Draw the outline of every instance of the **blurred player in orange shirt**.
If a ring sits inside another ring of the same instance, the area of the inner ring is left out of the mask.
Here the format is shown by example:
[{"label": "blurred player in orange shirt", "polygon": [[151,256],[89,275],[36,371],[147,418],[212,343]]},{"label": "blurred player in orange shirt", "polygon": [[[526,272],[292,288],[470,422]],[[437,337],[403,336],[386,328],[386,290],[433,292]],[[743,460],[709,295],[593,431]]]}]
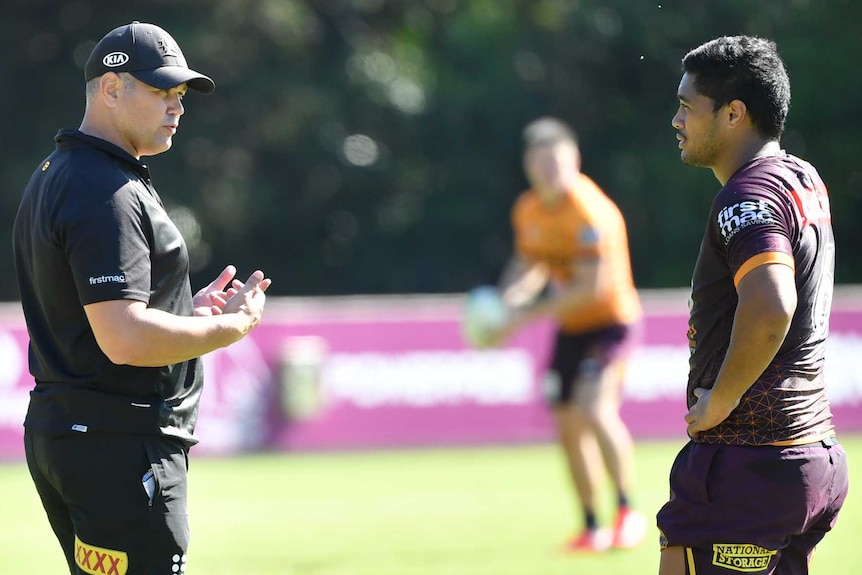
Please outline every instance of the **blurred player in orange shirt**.
[{"label": "blurred player in orange shirt", "polygon": [[[632,437],[619,415],[626,356],[638,335],[642,310],[632,277],[625,224],[619,209],[590,178],[580,173],[580,153],[573,129],[558,119],[545,117],[528,124],[524,131],[524,170],[532,187],[516,200],[512,213],[515,241],[515,254],[500,280],[500,290],[507,305],[512,311],[510,321],[490,338],[497,345],[528,323],[542,317],[552,317],[559,324],[546,389],[572,479],[583,508],[584,529],[566,544],[569,551],[602,551],[611,547],[633,547],[642,541],[646,528],[645,516],[629,507],[634,478]],[[599,528],[596,515],[598,483],[606,468],[618,495],[618,512],[612,530]]]}]

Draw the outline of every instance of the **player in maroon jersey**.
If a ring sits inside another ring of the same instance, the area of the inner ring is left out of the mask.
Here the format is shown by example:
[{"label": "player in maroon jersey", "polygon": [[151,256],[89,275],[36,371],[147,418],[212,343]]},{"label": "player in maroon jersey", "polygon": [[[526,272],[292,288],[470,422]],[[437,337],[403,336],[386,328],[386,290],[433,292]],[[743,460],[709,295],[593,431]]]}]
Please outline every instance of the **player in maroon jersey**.
[{"label": "player in maroon jersey", "polygon": [[756,37],[719,37],[691,51],[683,58],[678,111],[673,119],[683,163],[710,168],[723,187],[715,197],[693,274],[688,335],[691,352],[685,421],[691,441],[679,452],[670,474],[671,498],[658,513],[662,549],[659,575],[725,574],[729,572],[806,574],[814,547],[834,525],[848,488],[846,456],[835,436],[823,375],[824,355],[833,287],[834,245],[827,191],[816,170],[808,163],[785,152],[779,142],[789,106],[791,86],[774,42]]}]

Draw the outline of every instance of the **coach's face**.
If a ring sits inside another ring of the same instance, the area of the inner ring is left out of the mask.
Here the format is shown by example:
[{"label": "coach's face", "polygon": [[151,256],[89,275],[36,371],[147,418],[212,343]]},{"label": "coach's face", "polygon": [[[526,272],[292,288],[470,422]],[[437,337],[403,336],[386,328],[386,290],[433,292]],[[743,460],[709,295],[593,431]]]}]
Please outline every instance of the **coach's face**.
[{"label": "coach's face", "polygon": [[123,101],[120,113],[121,131],[135,157],[156,155],[169,149],[172,144],[172,139],[178,128],[180,116],[184,113],[182,99],[187,90],[186,83],[166,90],[153,87],[129,76],[132,81],[123,86]]},{"label": "coach's face", "polygon": [[687,71],[683,76],[678,89],[679,108],[672,121],[672,125],[677,131],[681,160],[687,164],[702,167],[712,167],[718,159],[720,150],[718,128],[718,116],[714,108],[714,100],[697,92],[695,84],[695,77]]}]

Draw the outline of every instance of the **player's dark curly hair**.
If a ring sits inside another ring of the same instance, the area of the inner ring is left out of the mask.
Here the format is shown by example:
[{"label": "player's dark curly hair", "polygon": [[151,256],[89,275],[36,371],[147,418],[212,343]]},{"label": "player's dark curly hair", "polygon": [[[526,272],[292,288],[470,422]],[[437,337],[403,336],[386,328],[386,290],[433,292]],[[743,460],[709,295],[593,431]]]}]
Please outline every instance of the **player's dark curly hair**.
[{"label": "player's dark curly hair", "polygon": [[682,60],[682,70],[693,75],[697,92],[714,100],[716,110],[736,99],[744,102],[756,129],[765,138],[779,140],[783,132],[790,102],[790,86],[787,71],[773,41],[751,36],[727,36],[714,39],[690,51]]}]

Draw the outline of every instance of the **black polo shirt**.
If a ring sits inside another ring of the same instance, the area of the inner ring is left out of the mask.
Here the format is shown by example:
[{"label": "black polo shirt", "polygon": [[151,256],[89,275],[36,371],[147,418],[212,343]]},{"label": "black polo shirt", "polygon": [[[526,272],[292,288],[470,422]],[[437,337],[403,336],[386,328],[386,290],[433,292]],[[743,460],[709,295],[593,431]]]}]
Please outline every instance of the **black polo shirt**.
[{"label": "black polo shirt", "polygon": [[30,337],[29,364],[35,383],[24,427],[36,432],[54,434],[86,432],[164,434],[179,438],[190,445],[197,441],[193,434],[202,384],[202,366],[199,359],[161,367],[139,367],[113,364],[99,348],[82,306],[108,300],[129,299],[146,302],[149,307],[185,317],[193,314],[186,245],[151,183],[148,167],[115,145],[75,130],[61,130],[56,137],[56,149],[35,171],[23,193],[13,229],[14,255],[21,300]]}]

